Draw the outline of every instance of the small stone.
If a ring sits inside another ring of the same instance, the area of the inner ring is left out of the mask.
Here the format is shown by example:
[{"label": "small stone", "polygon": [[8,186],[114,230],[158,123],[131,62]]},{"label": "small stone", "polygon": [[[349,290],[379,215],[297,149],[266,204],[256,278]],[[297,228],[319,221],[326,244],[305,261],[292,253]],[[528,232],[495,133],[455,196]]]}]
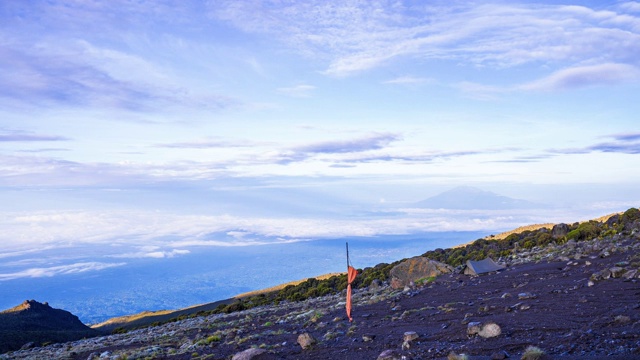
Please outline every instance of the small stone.
[{"label": "small stone", "polygon": [[260,359],[264,358],[260,355],[266,354],[266,350],[258,348],[251,348],[238,353],[236,353],[232,358],[232,360],[251,360],[260,358]]},{"label": "small stone", "polygon": [[404,333],[404,341],[407,342],[413,341],[419,337],[417,333],[414,331],[409,331]]},{"label": "small stone", "polygon": [[464,354],[457,354],[451,351],[447,357],[447,360],[464,360],[468,359],[468,356]]},{"label": "small stone", "polygon": [[587,282],[588,287],[591,287],[595,285],[594,281],[590,280]]},{"label": "small stone", "polygon": [[505,351],[499,351],[492,354],[491,357],[492,360],[503,360],[509,358],[509,356],[507,352]]},{"label": "small stone", "polygon": [[614,321],[619,324],[626,324],[630,322],[631,322],[631,318],[629,316],[623,315],[619,315],[615,317]]},{"label": "small stone", "polygon": [[531,307],[531,306],[527,304],[524,304],[520,306],[520,310],[523,311],[529,310]]},{"label": "small stone", "polygon": [[401,360],[401,356],[394,350],[389,349],[384,351],[377,357],[377,360]]},{"label": "small stone", "polygon": [[490,322],[483,325],[482,324],[482,329],[477,334],[483,338],[490,338],[499,336],[501,333],[501,327],[495,323],[494,322]]},{"label": "small stone", "polygon": [[467,328],[467,335],[471,336],[477,334],[478,334],[481,329],[482,322],[469,322]]},{"label": "small stone", "polygon": [[301,349],[306,349],[310,347],[317,342],[315,338],[311,335],[308,333],[304,333],[299,335],[297,339],[297,343],[303,348]]},{"label": "small stone", "polygon": [[374,340],[375,339],[375,335],[363,335],[362,338],[364,342],[370,342]]},{"label": "small stone", "polygon": [[617,267],[612,267],[612,268],[608,270],[611,272],[611,276],[614,278],[620,278],[625,270],[624,268],[615,266]]},{"label": "small stone", "polygon": [[526,292],[524,293],[520,293],[519,292],[518,297],[520,300],[527,299],[533,299],[537,296],[531,293]]},{"label": "small stone", "polygon": [[624,273],[622,276],[623,279],[628,280],[632,279],[636,277],[638,273],[638,270],[636,269],[632,269],[634,270],[630,270]]}]

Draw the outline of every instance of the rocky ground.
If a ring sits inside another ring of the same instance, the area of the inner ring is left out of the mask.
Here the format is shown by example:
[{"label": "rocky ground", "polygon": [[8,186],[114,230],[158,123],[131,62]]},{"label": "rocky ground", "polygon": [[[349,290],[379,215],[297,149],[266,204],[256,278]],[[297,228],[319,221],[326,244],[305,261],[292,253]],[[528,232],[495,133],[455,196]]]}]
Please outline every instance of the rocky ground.
[{"label": "rocky ground", "polygon": [[544,350],[546,359],[640,359],[640,241],[636,236],[616,237],[568,244],[518,253],[503,261],[508,265],[506,270],[477,277],[455,274],[442,275],[425,286],[396,290],[384,285],[357,291],[354,296],[353,323],[346,320],[343,295],[328,296],[303,302],[264,307],[231,314],[195,318],[120,334],[31,349],[0,355],[0,359],[237,359],[464,359],[485,359],[522,358],[529,345]]}]

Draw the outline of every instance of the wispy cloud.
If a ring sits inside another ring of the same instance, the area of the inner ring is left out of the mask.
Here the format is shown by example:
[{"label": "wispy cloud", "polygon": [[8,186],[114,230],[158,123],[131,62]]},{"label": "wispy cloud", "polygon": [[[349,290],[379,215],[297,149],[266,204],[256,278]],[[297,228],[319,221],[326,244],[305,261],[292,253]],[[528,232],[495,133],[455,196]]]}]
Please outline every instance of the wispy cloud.
[{"label": "wispy cloud", "polygon": [[383,133],[385,134],[374,134],[365,137],[354,139],[322,142],[305,145],[294,148],[293,150],[297,152],[308,153],[348,153],[359,152],[382,149],[387,146],[392,142],[403,139],[399,134]]},{"label": "wispy cloud", "polygon": [[277,153],[272,158],[276,163],[285,165],[291,163],[304,161],[314,157],[325,155],[339,155],[368,152],[382,149],[388,146],[393,142],[403,139],[399,134],[385,133],[374,133],[367,136],[343,140],[333,140],[313,143],[297,146]]},{"label": "wispy cloud", "polygon": [[640,79],[640,68],[633,65],[614,63],[604,63],[606,64],[572,66],[556,71],[549,75],[526,83],[503,86],[499,86],[483,84],[472,82],[462,82],[452,85],[468,97],[482,100],[495,100],[504,95],[521,92],[552,92],[600,86],[608,86],[633,82]]},{"label": "wispy cloud", "polygon": [[111,257],[118,258],[154,258],[156,259],[171,258],[182,255],[187,255],[191,253],[191,251],[183,249],[174,249],[170,251],[161,250],[149,251],[143,251],[128,253],[112,255]]},{"label": "wispy cloud", "polygon": [[588,146],[575,148],[569,148],[551,149],[550,152],[556,154],[586,154],[596,152],[630,154],[640,154],[640,133],[631,133],[627,134],[617,134],[606,137],[612,140]]},{"label": "wispy cloud", "polygon": [[400,76],[402,77],[397,77],[383,82],[383,84],[404,85],[416,85],[430,83],[434,81],[433,79],[429,78],[420,77],[406,76]]},{"label": "wispy cloud", "polygon": [[0,142],[46,142],[67,141],[71,139],[61,136],[49,135],[35,134],[22,131],[4,131],[4,133],[0,133]]},{"label": "wispy cloud", "polygon": [[292,97],[299,98],[306,98],[311,97],[312,93],[317,87],[310,85],[302,84],[290,87],[286,87],[278,88],[277,91],[278,93]]},{"label": "wispy cloud", "polygon": [[619,141],[635,141],[640,140],[640,133],[631,133],[627,134],[616,134],[610,136],[613,138]]},{"label": "wispy cloud", "polygon": [[399,151],[374,154],[353,154],[342,157],[334,161],[340,164],[375,163],[385,162],[424,163],[430,163],[439,160],[449,160],[454,158],[489,154],[506,153],[515,151],[518,149],[510,148],[503,148],[499,149],[485,149],[471,150],[449,151],[425,151],[417,152]]},{"label": "wispy cloud", "polygon": [[[172,65],[176,54],[175,44],[168,39],[172,35],[156,38],[151,47],[147,34],[151,32],[150,27],[158,26],[155,21],[169,25],[182,24],[183,30],[189,26],[187,19],[196,17],[200,12],[187,13],[189,6],[176,6],[164,4],[135,4],[125,1],[115,1],[108,4],[101,4],[78,2],[63,5],[56,2],[32,4],[11,3],[11,13],[28,13],[20,20],[7,16],[2,19],[8,27],[14,27],[18,29],[5,36],[0,47],[0,63],[3,73],[0,79],[0,101],[9,105],[48,108],[52,106],[83,107],[97,107],[148,112],[183,107],[217,110],[232,108],[240,104],[239,100],[200,86],[195,86]],[[180,38],[181,51],[185,51],[188,41]],[[148,21],[149,14],[154,14],[154,22]],[[163,53],[163,59],[159,60],[156,52]],[[197,67],[198,61],[194,60],[190,64]]]},{"label": "wispy cloud", "polygon": [[483,66],[502,67],[534,62],[581,61],[636,63],[636,55],[640,49],[637,39],[640,20],[634,15],[635,3],[628,3],[620,7],[604,10],[597,10],[582,6],[550,6],[511,4],[446,3],[446,6],[390,2],[340,3],[313,2],[278,4],[219,1],[211,4],[211,15],[248,32],[269,34],[305,54],[330,62],[324,73],[335,76],[346,76],[382,66],[391,61],[402,58],[459,60]]},{"label": "wispy cloud", "polygon": [[639,13],[640,13],[640,2],[630,1],[629,2],[625,2],[621,3],[618,5],[621,9],[632,12]]},{"label": "wispy cloud", "polygon": [[112,263],[90,262],[82,262],[66,265],[46,267],[31,268],[17,272],[9,273],[0,273],[0,281],[4,281],[13,280],[21,278],[32,278],[51,277],[59,275],[75,274],[93,271],[98,271],[114,267],[126,265],[126,263]]},{"label": "wispy cloud", "polygon": [[258,143],[254,141],[246,140],[229,140],[228,138],[216,137],[210,137],[205,139],[190,141],[159,144],[155,145],[155,147],[164,148],[202,149],[213,148],[223,148],[246,147],[253,147],[269,144],[265,142]]},{"label": "wispy cloud", "polygon": [[540,91],[563,90],[592,86],[607,85],[637,80],[640,76],[640,70],[634,66],[625,64],[609,63],[594,65],[578,66],[560,70],[546,77],[527,84],[520,85],[519,89],[527,91]]}]

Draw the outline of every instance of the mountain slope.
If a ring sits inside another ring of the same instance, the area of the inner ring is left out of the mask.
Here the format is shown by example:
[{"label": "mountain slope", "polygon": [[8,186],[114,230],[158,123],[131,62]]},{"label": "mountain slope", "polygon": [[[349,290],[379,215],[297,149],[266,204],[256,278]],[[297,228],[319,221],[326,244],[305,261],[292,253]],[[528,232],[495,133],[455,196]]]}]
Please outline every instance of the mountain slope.
[{"label": "mountain slope", "polygon": [[40,303],[34,300],[28,300],[13,308],[0,312],[0,353],[18,349],[27,343],[32,342],[36,346],[49,342],[65,342],[99,335],[99,333],[83,324],[76,316],[67,311],[52,308],[46,303]]},{"label": "mountain slope", "polygon": [[488,210],[501,210],[517,209],[536,208],[540,205],[524,200],[516,199],[504,196],[491,192],[467,186],[457,187],[416,203],[415,206],[423,208],[446,209],[469,210],[475,209]]}]

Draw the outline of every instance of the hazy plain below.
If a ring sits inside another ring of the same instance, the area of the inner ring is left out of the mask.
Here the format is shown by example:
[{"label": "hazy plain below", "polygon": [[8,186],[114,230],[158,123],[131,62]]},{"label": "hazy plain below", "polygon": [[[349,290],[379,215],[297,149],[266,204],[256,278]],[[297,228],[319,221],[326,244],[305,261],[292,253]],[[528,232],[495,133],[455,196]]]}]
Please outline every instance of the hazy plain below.
[{"label": "hazy plain below", "polygon": [[[422,234],[314,240],[289,243],[235,247],[205,247],[194,249],[188,254],[162,259],[146,258],[131,260],[120,266],[115,266],[97,271],[74,272],[41,277],[23,277],[0,282],[2,289],[0,309],[8,309],[28,299],[49,302],[51,306],[68,310],[88,324],[100,322],[109,318],[149,310],[175,309],[228,298],[241,293],[323,274],[344,271],[346,267],[345,242],[349,242],[351,261],[358,269],[417,255],[438,247],[449,247],[485,236],[486,232],[434,232]],[[1,272],[11,272],[9,263],[0,264]],[[56,257],[57,253],[42,251],[41,256]],[[21,261],[12,261],[14,268]]]}]

